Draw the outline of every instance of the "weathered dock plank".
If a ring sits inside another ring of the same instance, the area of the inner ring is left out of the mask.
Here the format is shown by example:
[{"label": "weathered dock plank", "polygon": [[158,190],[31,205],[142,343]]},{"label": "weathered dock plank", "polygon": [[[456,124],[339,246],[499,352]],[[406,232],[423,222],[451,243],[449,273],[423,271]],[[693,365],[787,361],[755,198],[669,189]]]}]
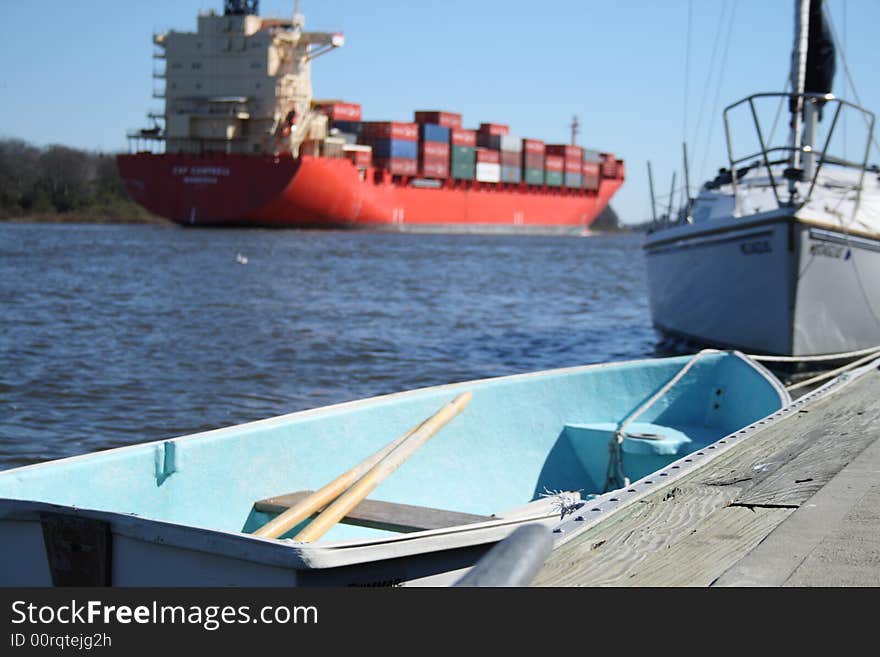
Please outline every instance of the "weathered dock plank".
[{"label": "weathered dock plank", "polygon": [[[727,507],[710,515],[690,530],[685,536],[670,542],[666,549],[655,552],[630,572],[625,585],[632,586],[709,586],[764,539],[772,530],[796,510],[789,508],[763,508]],[[706,558],[694,558],[694,554],[705,555]]]},{"label": "weathered dock plank", "polygon": [[731,502],[731,491],[718,487],[710,487],[698,484],[684,484],[671,487],[662,495],[654,495],[636,503],[625,513],[618,513],[587,531],[576,539],[557,548],[551,555],[534,581],[534,585],[575,586],[587,581],[592,585],[620,585],[628,582],[632,571],[656,552],[664,550],[679,536],[686,535],[710,514]]},{"label": "weathered dock plank", "polygon": [[[833,414],[826,429],[811,432],[811,441],[802,451],[750,488],[736,500],[735,504],[746,506],[799,506],[825,485],[859,453],[880,437],[880,408],[865,407],[867,389],[853,389],[859,399],[853,399],[850,404],[842,404],[847,410],[860,409],[851,415]],[[880,393],[872,401],[880,400]]]},{"label": "weathered dock plank", "polygon": [[785,582],[785,586],[880,586],[880,544],[876,529],[880,524],[880,486],[875,486],[850,509],[835,532],[829,534],[807,557]]},{"label": "weathered dock plank", "polygon": [[632,503],[556,548],[534,580],[535,586],[658,585],[707,586],[731,569],[857,456],[880,437],[880,409],[875,408],[880,397],[880,374],[874,369],[843,389],[815,400],[801,411],[766,426],[702,467]]},{"label": "weathered dock plank", "polygon": [[715,586],[785,586],[789,585],[852,586],[880,586],[880,474],[880,441],[876,441],[779,526],[758,546],[715,581]]}]

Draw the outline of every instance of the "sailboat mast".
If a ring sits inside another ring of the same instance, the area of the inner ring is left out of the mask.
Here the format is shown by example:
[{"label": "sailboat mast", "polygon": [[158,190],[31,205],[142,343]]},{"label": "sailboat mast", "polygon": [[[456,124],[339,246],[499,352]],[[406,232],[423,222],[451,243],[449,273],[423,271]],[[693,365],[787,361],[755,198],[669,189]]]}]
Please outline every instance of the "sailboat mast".
[{"label": "sailboat mast", "polygon": [[[810,9],[810,0],[795,0],[795,40],[791,72],[793,95],[790,107],[792,113],[790,143],[793,150],[791,162],[791,168],[795,170],[801,169],[802,155],[802,122],[804,102],[803,95],[805,89],[808,48]],[[796,178],[789,178],[789,193],[793,196],[796,192]]]}]

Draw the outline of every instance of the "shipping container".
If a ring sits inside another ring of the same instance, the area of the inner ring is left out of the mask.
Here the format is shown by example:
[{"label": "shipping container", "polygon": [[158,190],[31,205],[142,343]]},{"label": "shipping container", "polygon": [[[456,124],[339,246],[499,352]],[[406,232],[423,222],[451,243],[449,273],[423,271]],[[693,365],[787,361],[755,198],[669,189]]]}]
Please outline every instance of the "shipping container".
[{"label": "shipping container", "polygon": [[518,153],[522,152],[522,139],[508,134],[500,135],[500,150],[505,151]]},{"label": "shipping container", "polygon": [[523,155],[522,165],[524,169],[535,169],[544,170],[544,155],[542,154],[531,153],[524,150]]},{"label": "shipping container", "polygon": [[414,117],[416,123],[421,123],[434,124],[445,127],[458,129],[462,127],[462,115],[457,113],[433,110],[421,110],[415,112]]},{"label": "shipping container", "polygon": [[419,124],[419,140],[427,142],[440,142],[448,145],[450,138],[450,128],[433,124]]},{"label": "shipping container", "polygon": [[372,157],[372,150],[370,146],[362,145],[348,145],[348,144],[343,147],[343,155],[348,159],[354,163],[357,168],[366,168],[371,165]]},{"label": "shipping container", "polygon": [[391,139],[375,139],[367,143],[373,147],[374,158],[380,159],[409,159],[416,160],[418,157],[418,143],[414,141],[399,140]]},{"label": "shipping container", "polygon": [[452,146],[450,152],[450,161],[453,166],[460,163],[470,164],[472,167],[476,162],[476,148],[465,146]]},{"label": "shipping container", "polygon": [[419,149],[419,157],[425,157],[450,159],[450,147],[448,143],[435,142],[431,141],[425,141],[420,144]]},{"label": "shipping container", "polygon": [[522,179],[521,167],[517,166],[507,166],[501,165],[501,181],[507,183],[520,183]]},{"label": "shipping container", "polygon": [[419,124],[419,140],[443,143],[449,144],[451,130],[450,128],[434,124]]},{"label": "shipping container", "polygon": [[362,112],[361,105],[355,103],[314,101],[313,106],[316,111],[326,115],[332,121],[360,121],[362,117]]},{"label": "shipping container", "polygon": [[414,123],[398,122],[362,122],[362,135],[365,137],[383,139],[390,139],[408,141],[417,141],[419,134],[418,125]]},{"label": "shipping container", "polygon": [[418,175],[418,161],[414,159],[388,158],[375,158],[375,167],[385,169],[395,175],[414,176]]},{"label": "shipping container", "polygon": [[582,174],[578,173],[570,173],[566,172],[564,175],[564,186],[571,188],[582,188]]},{"label": "shipping container", "polygon": [[476,148],[476,163],[498,164],[500,166],[500,151],[483,148]]},{"label": "shipping container", "polygon": [[331,121],[329,126],[331,130],[335,128],[345,133],[354,134],[360,136],[362,133],[362,123],[359,121]]},{"label": "shipping container", "polygon": [[[584,189],[592,191],[598,191],[600,184],[600,178],[598,164],[591,162],[584,162],[584,170],[582,178],[582,184]],[[595,167],[595,170],[591,168],[589,169],[586,167]]]},{"label": "shipping container", "polygon": [[509,134],[509,127],[503,124],[487,123],[481,123],[479,129],[480,133],[499,136]]},{"label": "shipping container", "polygon": [[545,158],[544,169],[548,172],[557,172],[562,173],[564,169],[564,165],[565,159],[561,156],[548,154]]},{"label": "shipping container", "polygon": [[450,141],[453,146],[459,146],[476,147],[477,143],[477,131],[457,128],[459,129],[451,129],[450,134]]},{"label": "shipping container", "polygon": [[501,135],[494,135],[482,132],[477,132],[477,145],[480,147],[490,149],[496,151],[500,151],[501,141]]},{"label": "shipping container", "polygon": [[459,180],[473,180],[475,177],[475,163],[473,160],[469,161],[459,160],[452,159],[450,165],[450,177]]},{"label": "shipping container", "polygon": [[544,172],[543,168],[525,168],[523,179],[527,184],[536,185],[544,185]]},{"label": "shipping container", "polygon": [[549,169],[545,171],[545,185],[557,187],[561,187],[563,183],[563,177],[564,175],[561,170],[549,170]]},{"label": "shipping container", "polygon": [[533,139],[522,139],[522,149],[524,153],[535,155],[543,156],[546,151],[545,141]]},{"label": "shipping container", "polygon": [[475,176],[477,181],[484,182],[496,183],[500,182],[501,176],[501,165],[496,163],[477,162],[475,170]]},{"label": "shipping container", "polygon": [[500,153],[502,167],[503,166],[521,168],[521,154],[517,152],[511,152],[502,150]]},{"label": "shipping container", "polygon": [[575,160],[579,162],[583,162],[583,149],[578,146],[566,144],[546,144],[546,154],[560,156],[567,160]]},{"label": "shipping container", "polygon": [[600,163],[602,160],[601,154],[599,151],[591,149],[583,149],[583,160],[586,162],[591,162]]},{"label": "shipping container", "polygon": [[420,165],[420,171],[422,176],[427,178],[444,179],[449,177],[449,163],[448,159],[424,159]]},{"label": "shipping container", "polygon": [[600,174],[600,164],[590,161],[585,161],[582,166],[582,174],[585,176],[594,176],[598,178]]}]

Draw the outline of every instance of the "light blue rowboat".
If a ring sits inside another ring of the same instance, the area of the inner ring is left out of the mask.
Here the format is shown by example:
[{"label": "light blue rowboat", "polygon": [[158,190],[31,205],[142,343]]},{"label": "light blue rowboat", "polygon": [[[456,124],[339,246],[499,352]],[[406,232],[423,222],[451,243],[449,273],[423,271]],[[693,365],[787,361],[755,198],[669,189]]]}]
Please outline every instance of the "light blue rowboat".
[{"label": "light blue rowboat", "polygon": [[[585,498],[627,479],[637,480],[776,411],[791,402],[783,386],[763,368],[737,352],[708,351],[699,356],[643,360],[569,368],[439,386],[324,407],[189,436],[136,445],[0,472],[0,541],[5,557],[0,563],[0,583],[10,585],[92,584],[135,585],[348,585],[390,583],[443,584],[523,523],[538,521],[551,526],[559,520],[558,498],[544,496],[547,492],[572,491]],[[296,529],[275,540],[251,535],[292,501],[288,494],[318,489],[466,391],[473,397],[462,411],[375,489],[364,504],[312,544],[290,540]]]}]

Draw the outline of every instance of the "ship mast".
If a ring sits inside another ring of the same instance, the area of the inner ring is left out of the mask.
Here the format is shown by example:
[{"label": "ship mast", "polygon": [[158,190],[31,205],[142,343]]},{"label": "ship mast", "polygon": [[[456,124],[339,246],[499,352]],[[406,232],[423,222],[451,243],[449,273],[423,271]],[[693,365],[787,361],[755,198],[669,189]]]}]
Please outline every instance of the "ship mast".
[{"label": "ship mast", "polygon": [[791,123],[790,143],[792,148],[791,168],[796,175],[790,176],[788,184],[790,197],[793,199],[797,192],[796,182],[799,177],[797,173],[801,169],[803,158],[802,150],[803,146],[802,122],[804,103],[803,93],[805,88],[810,16],[810,0],[795,0],[795,40],[791,74],[793,94],[791,98],[790,109],[792,114]]},{"label": "ship mast", "polygon": [[580,130],[580,126],[579,121],[576,115],[573,118],[570,128],[571,132],[571,145],[576,147],[577,143],[577,135]]},{"label": "ship mast", "polygon": [[300,0],[295,0],[294,5],[294,10],[292,24],[293,22],[294,29],[301,31],[304,26],[304,17],[300,10]]}]

